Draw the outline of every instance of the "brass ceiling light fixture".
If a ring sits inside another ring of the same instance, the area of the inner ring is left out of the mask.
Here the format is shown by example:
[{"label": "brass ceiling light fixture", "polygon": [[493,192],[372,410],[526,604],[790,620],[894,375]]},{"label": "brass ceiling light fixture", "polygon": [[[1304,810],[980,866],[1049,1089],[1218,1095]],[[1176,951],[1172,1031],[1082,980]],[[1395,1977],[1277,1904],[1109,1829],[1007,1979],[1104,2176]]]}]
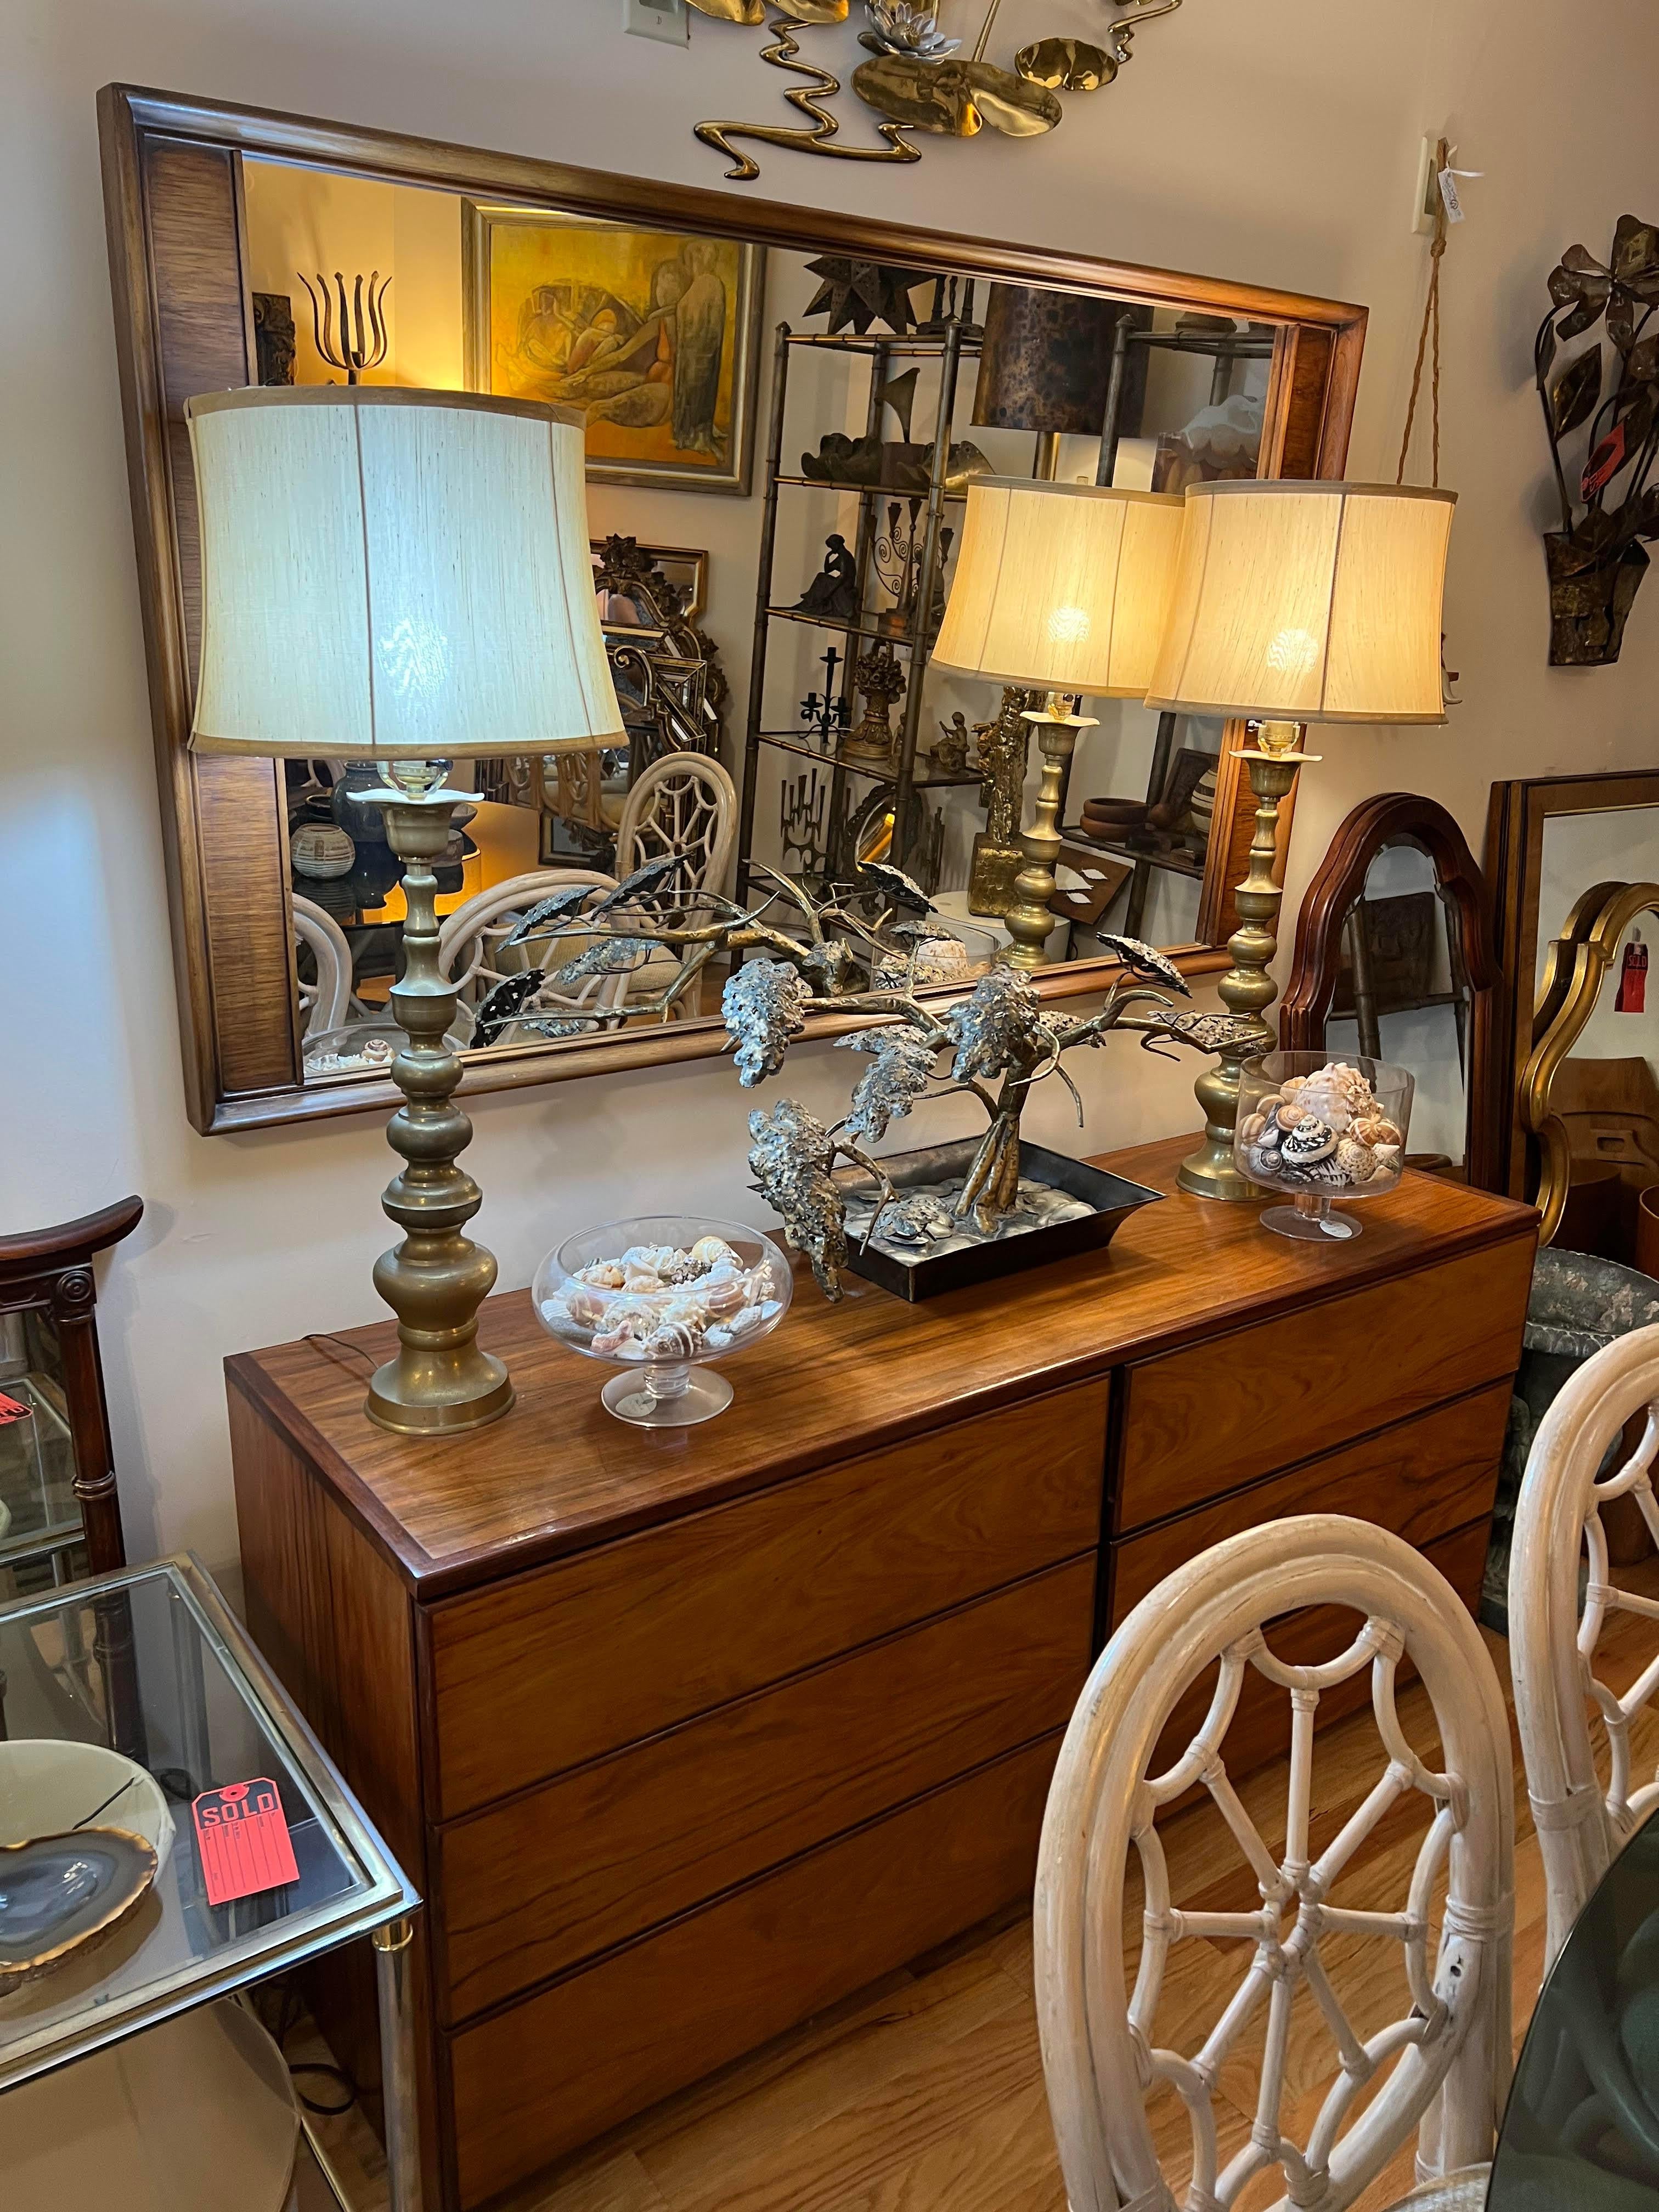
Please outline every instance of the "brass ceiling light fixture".
[{"label": "brass ceiling light fixture", "polygon": [[802,59],[797,28],[845,22],[850,0],[690,0],[690,4],[710,19],[755,27],[767,21],[772,40],[762,49],[763,60],[807,80],[784,95],[811,122],[804,126],[705,120],[695,125],[695,136],[729,158],[728,177],[746,182],[759,175],[758,162],[732,143],[743,138],[851,161],[909,163],[921,156],[908,134],[915,131],[966,138],[988,129],[1012,138],[1044,136],[1063,118],[1060,92],[1088,93],[1112,82],[1131,56],[1134,32],[1141,23],[1173,12],[1182,0],[1133,0],[1106,26],[1104,46],[1069,37],[1044,37],[1021,46],[1008,69],[987,58],[1002,0],[989,0],[972,54],[961,58],[961,40],[940,27],[941,0],[864,0],[866,26],[858,41],[872,56],[854,70],[853,92],[883,118],[875,128],[886,143],[878,147],[841,143],[839,119],[827,106],[843,88],[833,72]]}]

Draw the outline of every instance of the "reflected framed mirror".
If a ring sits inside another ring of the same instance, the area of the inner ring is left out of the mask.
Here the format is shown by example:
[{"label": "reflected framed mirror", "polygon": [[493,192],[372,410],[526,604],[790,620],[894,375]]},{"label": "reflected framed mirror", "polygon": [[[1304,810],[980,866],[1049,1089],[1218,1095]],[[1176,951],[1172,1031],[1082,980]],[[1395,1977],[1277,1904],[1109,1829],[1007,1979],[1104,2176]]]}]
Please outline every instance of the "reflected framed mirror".
[{"label": "reflected framed mirror", "polygon": [[1522,780],[1493,786],[1488,825],[1488,875],[1493,879],[1498,951],[1507,981],[1504,1054],[1506,1093],[1501,1188],[1536,1202],[1546,1211],[1545,1241],[1634,1264],[1643,1191],[1659,1181],[1659,998],[1647,989],[1648,953],[1659,927],[1644,896],[1659,880],[1659,771]]},{"label": "reflected framed mirror", "polygon": [[[184,401],[198,392],[262,380],[483,386],[584,409],[597,584],[628,742],[563,759],[514,750],[469,767],[479,803],[440,864],[440,914],[459,958],[560,882],[617,873],[623,848],[655,851],[683,833],[738,896],[778,874],[846,880],[866,860],[891,860],[926,884],[965,975],[1006,942],[1006,857],[1030,818],[1040,763],[1019,718],[1024,699],[929,666],[971,476],[982,471],[1170,492],[1213,476],[1340,476],[1364,331],[1364,309],[1254,286],[942,234],[116,85],[100,95],[106,210],[190,1115],[207,1132],[386,1107],[401,896],[384,842],[348,799],[359,764],[197,757],[186,750],[198,645],[199,555]],[[1146,937],[1192,973],[1222,969],[1255,812],[1238,756],[1245,726],[1169,717],[1109,699],[1076,750],[1042,993],[1097,994],[1118,971],[1102,933]],[[719,1052],[719,975],[712,969],[663,1017],[615,989],[574,1035],[552,1006],[465,1038],[465,1091],[522,1085]]]},{"label": "reflected framed mirror", "polygon": [[1298,916],[1291,973],[1279,1014],[1279,1042],[1286,1050],[1327,1050],[1340,1058],[1361,1054],[1405,1066],[1414,1077],[1413,1165],[1433,1167],[1490,1188],[1498,1172],[1498,1122],[1508,1104],[1501,1059],[1502,978],[1494,948],[1488,887],[1454,817],[1437,802],[1416,793],[1387,793],[1365,800],[1345,818],[1310,883]]}]

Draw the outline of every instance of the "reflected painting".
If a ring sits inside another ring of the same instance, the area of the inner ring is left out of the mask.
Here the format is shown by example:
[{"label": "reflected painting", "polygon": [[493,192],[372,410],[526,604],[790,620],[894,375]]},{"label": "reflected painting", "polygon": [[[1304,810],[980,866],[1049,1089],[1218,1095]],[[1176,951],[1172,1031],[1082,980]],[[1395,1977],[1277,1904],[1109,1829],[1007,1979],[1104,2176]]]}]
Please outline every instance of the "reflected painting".
[{"label": "reflected painting", "polygon": [[732,240],[582,222],[544,211],[463,202],[466,376],[471,387],[584,411],[589,477],[595,480],[745,494],[749,489],[754,410],[755,338],[763,249]]}]

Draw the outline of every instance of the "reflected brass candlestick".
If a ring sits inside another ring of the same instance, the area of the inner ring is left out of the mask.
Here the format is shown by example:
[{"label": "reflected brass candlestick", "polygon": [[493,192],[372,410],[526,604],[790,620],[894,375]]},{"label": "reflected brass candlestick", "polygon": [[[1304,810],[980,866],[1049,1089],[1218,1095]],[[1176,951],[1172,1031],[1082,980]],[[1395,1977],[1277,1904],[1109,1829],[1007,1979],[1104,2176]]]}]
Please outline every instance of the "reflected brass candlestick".
[{"label": "reflected brass candlestick", "polygon": [[495,1256],[463,1233],[483,1202],[479,1186],[455,1164],[473,1134],[470,1119],[452,1100],[463,1068],[446,1038],[458,1010],[456,988],[439,971],[434,861],[449,840],[453,808],[471,796],[441,786],[442,769],[426,763],[395,762],[386,764],[387,786],[350,794],[357,802],[382,807],[390,849],[404,863],[404,973],[389,994],[393,1015],[408,1038],[390,1071],[407,1101],[388,1124],[387,1140],[406,1164],[382,1195],[383,1208],[404,1237],[374,1263],[374,1287],[398,1318],[399,1352],[371,1378],[365,1410],[377,1424],[402,1434],[452,1433],[484,1425],[508,1411],[514,1394],[505,1366],[477,1346],[477,1313],[497,1278]]},{"label": "reflected brass candlestick", "polygon": [[1226,1202],[1244,1202],[1261,1195],[1235,1165],[1233,1144],[1243,1063],[1273,1048],[1277,1032],[1263,1016],[1279,994],[1269,968],[1277,947],[1276,927],[1283,890],[1274,878],[1279,804],[1292,788],[1299,765],[1319,757],[1297,750],[1303,726],[1294,722],[1267,721],[1258,726],[1259,746],[1241,750],[1258,804],[1248,874],[1234,896],[1241,923],[1227,943],[1233,964],[1219,981],[1218,994],[1229,1012],[1251,1022],[1252,1032],[1217,1054],[1215,1064],[1198,1078],[1194,1089],[1206,1115],[1204,1140],[1177,1170],[1179,1188],[1198,1195]]},{"label": "reflected brass candlestick", "polygon": [[1004,956],[1007,964],[1028,971],[1040,969],[1045,963],[1045,945],[1058,921],[1048,904],[1057,886],[1056,866],[1062,842],[1058,826],[1066,771],[1080,729],[1095,726],[1096,718],[1079,715],[1068,710],[1076,703],[1073,695],[1051,690],[1042,709],[1027,709],[1021,717],[1033,726],[1043,761],[1033,824],[1019,836],[1026,864],[1015,882],[1016,902],[1004,918],[1014,944]]}]

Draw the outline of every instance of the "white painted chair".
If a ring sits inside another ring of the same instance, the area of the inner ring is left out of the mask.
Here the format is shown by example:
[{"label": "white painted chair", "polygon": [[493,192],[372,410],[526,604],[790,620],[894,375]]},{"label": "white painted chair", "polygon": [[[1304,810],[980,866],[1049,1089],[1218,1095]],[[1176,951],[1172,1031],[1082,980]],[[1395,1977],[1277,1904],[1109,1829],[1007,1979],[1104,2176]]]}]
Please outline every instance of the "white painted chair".
[{"label": "white painted chair", "polygon": [[[1342,2212],[1419,2130],[1417,2175],[1439,2195],[1492,2154],[1509,2076],[1513,1833],[1510,1754],[1504,1698],[1477,1630],[1449,1584],[1418,1552],[1388,1531],[1345,1517],[1319,1515],[1268,1523],[1215,1547],[1163,1582],[1121,1624],[1096,1665],[1065,1738],[1047,1805],[1036,1905],[1036,1993],[1048,2095],[1072,2212],[1167,2212],[1176,2201],[1155,2148],[1146,2104],[1158,2083],[1172,2085],[1185,2107],[1193,2150],[1187,2212],[1226,2212],[1256,2174],[1279,2167],[1289,2204]],[[1318,1857],[1310,1857],[1319,1695],[1367,1668],[1386,1764],[1373,1790]],[[1227,1776],[1220,1746],[1249,1669],[1289,1692],[1292,1728],[1285,1849],[1276,1859]],[[1201,1783],[1237,1841],[1256,1902],[1238,1911],[1181,1909],[1172,1899],[1156,1813]],[[1219,2020],[1190,2055],[1157,2043],[1158,1996],[1172,1946],[1188,1939],[1249,1943],[1249,1965]],[[1391,1808],[1416,1791],[1431,1815],[1406,1897],[1392,1907],[1339,1908],[1328,1900],[1339,1875]],[[1400,1944],[1410,1995],[1405,2016],[1363,2040],[1346,2017],[1320,1948],[1327,1937],[1358,1935]],[[1340,2069],[1304,2144],[1287,2139],[1283,2125],[1292,1999],[1306,1985]],[[1262,1629],[1288,1612],[1331,1603],[1356,1610],[1364,1624],[1345,1653],[1318,1666],[1286,1665],[1274,1656]],[[1250,2024],[1266,2008],[1261,2076],[1250,2139],[1221,2167],[1214,2094],[1224,2067],[1236,2098]],[[1395,1706],[1395,1669],[1409,1654],[1431,1698],[1448,1771],[1431,1773],[1406,1741]],[[1209,1714],[1182,1757],[1161,1774],[1149,1771],[1159,1735],[1183,1694],[1219,1661]],[[1139,1968],[1133,1994],[1126,1988],[1122,1923],[1125,1871],[1130,1850],[1138,1852],[1146,1899]],[[1443,1869],[1449,1887],[1434,1954],[1432,1897]],[[1346,2127],[1357,2097],[1370,2099]]]},{"label": "white painted chair", "polygon": [[[721,764],[708,755],[682,750],[664,755],[650,764],[629,792],[617,831],[616,866],[619,879],[665,853],[679,854],[685,864],[674,880],[669,896],[676,902],[695,890],[726,890],[736,840],[738,796],[732,780]],[[655,953],[626,980],[626,995],[631,1002],[657,999],[672,982],[681,963],[665,949]],[[664,1018],[689,1011],[680,1000],[672,1001]]]},{"label": "white painted chair", "polygon": [[353,963],[349,945],[337,921],[321,907],[297,894],[292,898],[294,932],[296,942],[310,950],[315,967],[314,982],[300,981],[297,986],[303,1036],[308,1037],[341,1026],[352,1018],[355,1010],[352,994]]},{"label": "white painted chair", "polygon": [[[550,945],[538,940],[521,948],[505,946],[515,922],[537,902],[559,889],[584,884],[596,890],[614,890],[617,878],[596,870],[559,867],[528,871],[474,895],[441,921],[437,954],[439,969],[455,983],[461,1005],[471,1012],[500,981],[549,957]],[[580,1012],[605,1014],[614,1026],[629,976],[592,976],[566,990],[544,988],[526,1018],[543,1019]],[[571,931],[559,939],[556,957],[559,963],[575,956],[592,939]],[[511,1042],[519,1029],[514,1023],[495,1042]]]},{"label": "white painted chair", "polygon": [[[1651,1474],[1659,1440],[1659,1326],[1634,1330],[1595,1354],[1570,1378],[1545,1415],[1534,1438],[1517,1503],[1510,1573],[1510,1630],[1517,1724],[1547,1883],[1547,1963],[1553,1961],[1578,1913],[1631,1834],[1659,1801],[1659,1778],[1632,1788],[1630,1724],[1659,1689],[1659,1626],[1655,1626],[1654,1656],[1621,1697],[1597,1676],[1597,1648],[1609,1615],[1620,1610],[1659,1624],[1659,1600],[1616,1584],[1601,1512],[1613,1499],[1632,1498],[1655,1547],[1659,1549],[1659,1513]],[[1604,1476],[1600,1470],[1631,1417],[1646,1411],[1644,1433],[1635,1451]],[[1592,1733],[1592,1707],[1607,1747],[1599,1761]],[[1588,1576],[1580,1616],[1580,1563],[1588,1558]]]}]

